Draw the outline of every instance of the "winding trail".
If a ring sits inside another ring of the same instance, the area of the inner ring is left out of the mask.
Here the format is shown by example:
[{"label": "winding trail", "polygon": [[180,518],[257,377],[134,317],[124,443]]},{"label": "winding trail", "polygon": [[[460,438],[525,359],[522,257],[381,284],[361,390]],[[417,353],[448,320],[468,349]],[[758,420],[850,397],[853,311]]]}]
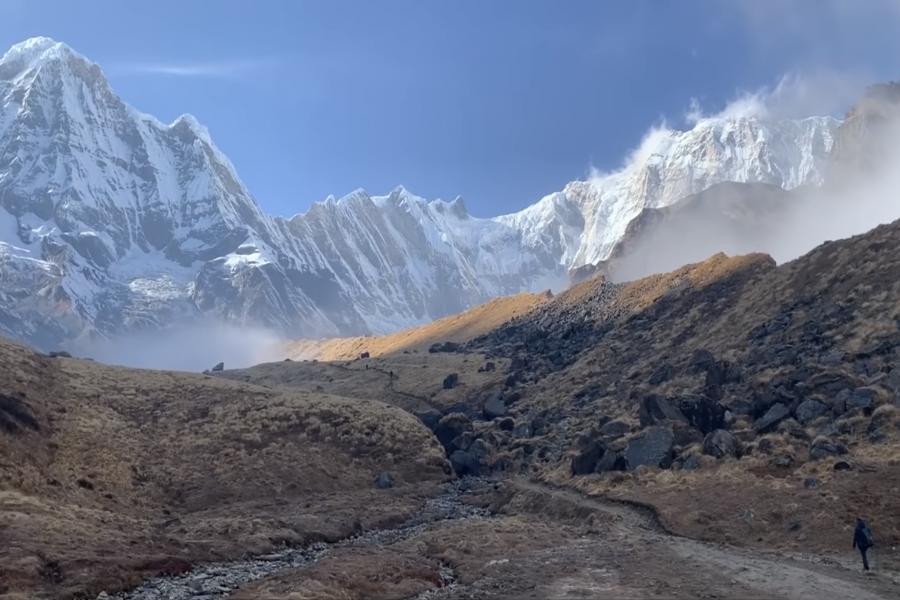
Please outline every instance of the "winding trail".
[{"label": "winding trail", "polygon": [[[456,481],[447,492],[428,501],[422,511],[398,528],[372,531],[334,544],[321,544],[235,561],[202,565],[180,576],[152,578],[139,588],[112,597],[121,600],[220,600],[245,584],[285,570],[309,566],[338,549],[355,546],[386,547],[451,522],[478,521],[489,524],[505,517],[516,521],[533,541],[520,548],[500,548],[509,554],[499,560],[486,549],[474,557],[488,567],[475,576],[462,565],[441,563],[442,587],[422,593],[413,600],[531,599],[535,600],[671,598],[822,600],[888,600],[900,597],[900,581],[895,573],[866,574],[822,557],[804,557],[698,541],[668,533],[650,510],[624,503],[586,496],[576,491],[518,479],[504,480],[510,499],[497,515],[465,503],[461,498],[469,489],[485,489],[486,480],[470,479]],[[550,524],[567,533],[564,543],[544,544],[537,523]],[[586,532],[571,524],[583,525],[592,520],[601,523],[598,530]]]}]

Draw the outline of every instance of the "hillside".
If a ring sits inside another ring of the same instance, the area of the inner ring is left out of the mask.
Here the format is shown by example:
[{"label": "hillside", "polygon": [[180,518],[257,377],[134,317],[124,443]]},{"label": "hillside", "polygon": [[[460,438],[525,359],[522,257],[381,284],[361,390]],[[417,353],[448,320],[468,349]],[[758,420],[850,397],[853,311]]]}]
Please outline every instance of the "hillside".
[{"label": "hillside", "polygon": [[[398,521],[421,506],[422,494],[446,478],[446,463],[437,441],[413,416],[373,399],[348,399],[320,393],[284,392],[200,375],[114,368],[83,360],[47,357],[0,339],[0,532],[0,596],[12,598],[61,598],[134,584],[152,574],[183,571],[192,563],[265,552],[284,543],[299,544],[342,538],[359,529]],[[376,477],[388,471],[397,486],[390,490],[376,490]]]},{"label": "hillside", "polygon": [[352,360],[367,352],[373,358],[410,351],[425,351],[434,344],[447,342],[462,343],[484,334],[512,319],[528,312],[545,302],[552,296],[545,294],[522,294],[497,298],[458,314],[451,315],[424,325],[385,335],[315,340],[299,340],[286,343],[284,350],[286,356],[295,360],[318,360],[329,361]]}]

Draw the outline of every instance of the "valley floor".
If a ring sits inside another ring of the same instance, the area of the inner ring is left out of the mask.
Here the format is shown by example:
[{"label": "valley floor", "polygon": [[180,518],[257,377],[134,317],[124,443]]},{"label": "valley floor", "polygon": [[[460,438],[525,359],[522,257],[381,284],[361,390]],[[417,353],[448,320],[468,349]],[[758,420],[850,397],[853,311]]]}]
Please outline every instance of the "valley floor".
[{"label": "valley floor", "polygon": [[[405,598],[435,599],[528,598],[535,599],[714,598],[855,599],[868,600],[895,598],[900,590],[900,574],[876,571],[865,575],[849,550],[841,560],[816,556],[752,550],[694,540],[666,533],[653,514],[635,506],[588,497],[580,493],[515,478],[499,482],[471,480],[444,493],[423,511],[418,523],[369,533],[343,543],[312,548],[294,565],[286,564],[260,575],[248,560],[203,567],[177,578],[159,578],[120,599],[155,600],[162,598],[217,598],[291,600],[303,598],[389,600]],[[241,585],[234,593],[224,581],[246,573],[259,580]],[[282,560],[287,554],[264,556],[261,562]]]}]

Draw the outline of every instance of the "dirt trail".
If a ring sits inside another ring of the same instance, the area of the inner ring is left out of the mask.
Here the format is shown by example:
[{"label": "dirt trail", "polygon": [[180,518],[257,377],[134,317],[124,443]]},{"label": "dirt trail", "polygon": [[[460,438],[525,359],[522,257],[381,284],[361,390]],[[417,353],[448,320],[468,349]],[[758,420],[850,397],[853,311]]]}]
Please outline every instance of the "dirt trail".
[{"label": "dirt trail", "polygon": [[532,482],[515,481],[510,484],[517,490],[549,496],[554,502],[570,504],[611,517],[613,523],[608,540],[619,545],[623,552],[623,565],[639,563],[643,571],[674,572],[676,579],[655,590],[651,580],[644,581],[648,586],[641,590],[628,586],[611,584],[612,580],[624,581],[626,574],[610,570],[607,565],[560,580],[548,597],[563,598],[582,597],[583,591],[590,591],[592,598],[653,597],[669,594],[674,598],[698,584],[707,591],[705,597],[732,598],[778,598],[804,600],[840,599],[875,600],[899,597],[900,587],[896,574],[886,573],[865,574],[858,570],[846,568],[831,560],[812,557],[808,559],[771,552],[762,552],[703,542],[668,534],[662,530],[650,514],[618,503],[591,498],[574,491],[552,488]]}]

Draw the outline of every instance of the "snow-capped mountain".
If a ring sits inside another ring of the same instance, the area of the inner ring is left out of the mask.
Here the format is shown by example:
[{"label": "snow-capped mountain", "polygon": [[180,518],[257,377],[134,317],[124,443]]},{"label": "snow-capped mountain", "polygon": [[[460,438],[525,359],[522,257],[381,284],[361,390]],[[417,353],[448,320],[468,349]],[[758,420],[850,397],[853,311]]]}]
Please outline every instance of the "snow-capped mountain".
[{"label": "snow-capped mountain", "polygon": [[786,189],[819,181],[839,122],[829,117],[776,121],[751,117],[704,119],[689,131],[656,130],[619,171],[573,183],[518,213],[485,220],[469,216],[461,199],[429,202],[399,187],[386,196],[370,196],[362,191],[314,205],[307,213],[286,219],[265,215],[203,126],[187,115],[167,125],[128,106],[113,93],[100,68],[62,43],[38,37],[12,47],[0,60],[0,331],[46,348],[95,333],[104,336],[206,317],[264,325],[295,337],[379,333],[431,320],[498,295],[563,286],[568,269],[606,259],[632,219],[646,208],[660,208],[723,181],[769,183]]}]

